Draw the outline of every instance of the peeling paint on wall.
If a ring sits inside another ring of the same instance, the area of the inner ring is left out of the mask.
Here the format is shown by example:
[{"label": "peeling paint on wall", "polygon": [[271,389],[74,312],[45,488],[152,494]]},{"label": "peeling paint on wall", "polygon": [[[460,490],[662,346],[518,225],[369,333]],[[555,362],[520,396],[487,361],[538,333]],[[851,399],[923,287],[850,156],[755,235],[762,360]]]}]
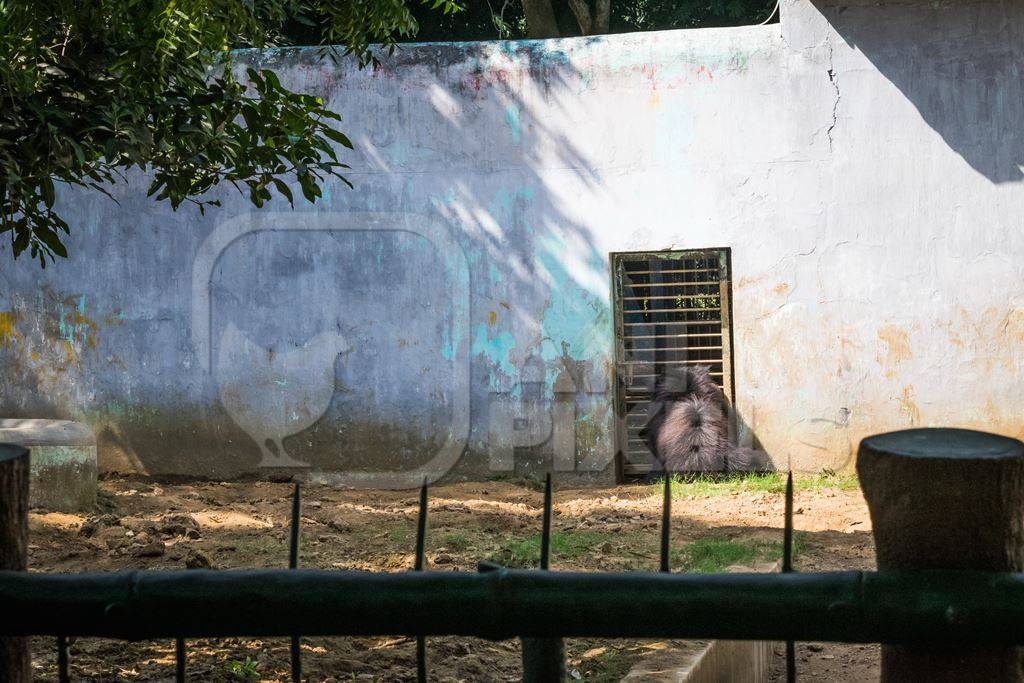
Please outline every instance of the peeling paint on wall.
[{"label": "peeling paint on wall", "polygon": [[0,343],[5,349],[9,349],[12,343],[20,337],[16,329],[16,314],[12,311],[0,312]]}]

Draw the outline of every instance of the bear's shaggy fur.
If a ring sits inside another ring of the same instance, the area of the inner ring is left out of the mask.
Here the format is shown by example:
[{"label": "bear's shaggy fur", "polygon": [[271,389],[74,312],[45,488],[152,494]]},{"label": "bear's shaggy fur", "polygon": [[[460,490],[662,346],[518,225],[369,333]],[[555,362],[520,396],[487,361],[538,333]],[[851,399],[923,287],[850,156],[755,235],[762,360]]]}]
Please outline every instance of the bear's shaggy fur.
[{"label": "bear's shaggy fur", "polygon": [[670,369],[660,379],[657,385],[654,400],[649,404],[647,422],[639,434],[667,472],[721,472],[766,471],[773,468],[766,452],[731,444],[728,432],[728,407],[724,394],[710,376],[710,368],[704,364]]}]

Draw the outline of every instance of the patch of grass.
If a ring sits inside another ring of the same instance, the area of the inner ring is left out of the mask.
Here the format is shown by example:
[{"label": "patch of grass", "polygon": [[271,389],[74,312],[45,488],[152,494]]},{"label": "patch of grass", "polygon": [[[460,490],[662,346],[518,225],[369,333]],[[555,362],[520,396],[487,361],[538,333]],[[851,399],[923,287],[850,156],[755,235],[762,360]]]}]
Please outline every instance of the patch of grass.
[{"label": "patch of grass", "polygon": [[[593,532],[552,532],[551,537],[551,559],[552,565],[559,560],[574,560],[614,538],[612,534]],[[541,539],[540,533],[526,538],[510,540],[489,557],[490,561],[509,567],[534,567],[539,564]]]},{"label": "patch of grass", "polygon": [[846,491],[859,489],[859,480],[856,474],[852,472],[844,473],[838,473],[828,468],[824,468],[818,474],[794,479],[794,487],[800,490],[817,490],[829,488],[833,488]]},{"label": "patch of grass", "polygon": [[464,550],[472,544],[472,539],[466,535],[461,533],[451,533],[443,536],[441,540],[443,546],[451,550],[456,551]]},{"label": "patch of grass", "polygon": [[[256,562],[268,561],[272,564],[278,561],[287,562],[289,541],[287,537],[282,539],[270,534],[261,534],[238,538],[232,544],[236,558],[243,564],[247,561]],[[312,539],[307,536],[299,535],[299,558],[300,566],[315,564],[317,559],[320,555]]]},{"label": "patch of grass", "polygon": [[596,655],[580,662],[577,669],[585,681],[596,683],[616,683],[627,675],[638,657],[637,653],[632,653],[620,648],[608,648]]},{"label": "patch of grass", "polygon": [[[718,476],[709,474],[691,475],[673,475],[670,486],[673,498],[694,497],[708,497],[731,494],[735,492],[766,493],[782,493],[785,489],[785,479],[776,473],[766,473],[764,474],[727,475]],[[655,487],[660,495],[663,483],[658,482]]]},{"label": "patch of grass", "polygon": [[[783,494],[786,486],[786,476],[780,472],[720,475],[711,474],[673,475],[670,484],[673,498],[693,497],[698,498],[745,493]],[[794,475],[794,491],[817,491],[825,489],[854,490],[859,489],[859,482],[855,473],[841,474],[829,469],[825,469],[814,475]],[[652,495],[661,495],[664,480],[660,480],[652,485]]]},{"label": "patch of grass", "polygon": [[254,660],[247,656],[244,661],[232,660],[225,664],[225,672],[232,680],[241,681],[252,681],[259,680],[260,676],[258,668],[258,663]]},{"label": "patch of grass", "polygon": [[247,559],[254,560],[268,556],[272,556],[287,559],[288,546],[286,540],[282,540],[271,534],[255,534],[234,539],[230,545],[234,550],[235,556],[241,561]]},{"label": "patch of grass", "polygon": [[673,567],[679,567],[680,571],[691,573],[719,573],[724,571],[726,567],[737,564],[747,566],[778,560],[782,555],[782,541],[769,541],[753,539],[736,540],[715,538],[702,538],[687,544],[683,547],[673,551]]},{"label": "patch of grass", "polygon": [[387,531],[387,535],[390,542],[398,544],[408,544],[413,538],[413,530],[405,527],[399,527]]},{"label": "patch of grass", "polygon": [[[758,564],[781,560],[783,552],[783,544],[781,540],[748,539],[728,539],[709,537],[691,542],[680,548],[673,549],[671,555],[672,566],[674,570],[691,573],[720,573],[732,565],[742,565],[751,567]],[[802,550],[807,536],[807,532],[795,531],[793,541],[794,563]]]}]

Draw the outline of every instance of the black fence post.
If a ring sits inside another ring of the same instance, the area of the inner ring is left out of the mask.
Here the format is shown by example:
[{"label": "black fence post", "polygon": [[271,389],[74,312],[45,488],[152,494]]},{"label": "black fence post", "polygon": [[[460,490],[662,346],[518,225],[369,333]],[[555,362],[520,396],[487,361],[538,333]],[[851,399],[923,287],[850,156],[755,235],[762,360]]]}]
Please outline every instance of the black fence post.
[{"label": "black fence post", "polygon": [[[922,570],[979,570],[985,572],[1021,572],[1024,568],[1024,443],[1018,440],[981,432],[957,429],[914,429],[872,436],[861,441],[856,467],[870,512],[880,573]],[[886,645],[882,647],[881,681],[1022,681],[1022,648],[1002,645],[949,645],[939,646],[917,645]],[[946,620],[951,624],[972,624],[971,610],[960,599],[946,608]]]},{"label": "black fence post", "polygon": [[[564,640],[560,638],[533,638],[525,637],[521,639],[522,653],[523,677],[524,683],[534,683],[563,682],[566,677],[565,652]],[[546,478],[544,496],[540,556],[540,571],[548,571],[550,567],[550,556],[552,509],[552,478],[549,472]]]},{"label": "black fence post", "polygon": [[[425,563],[425,541],[428,505],[428,485],[425,478],[421,486],[420,492],[414,565],[414,571],[423,571]],[[417,635],[416,640],[417,683],[426,683],[427,677],[425,639],[424,635]]]},{"label": "black fence post", "polygon": [[187,663],[185,643],[184,639],[179,637],[175,639],[175,664],[176,672],[175,679],[176,683],[185,683],[186,679],[186,661]]},{"label": "black fence post", "polygon": [[[30,457],[28,449],[8,444],[0,444],[0,570],[26,571],[28,558],[28,521]],[[28,638],[19,637],[0,637],[0,680],[12,683],[28,683],[31,679],[31,662]],[[13,612],[7,618],[17,618]]]},{"label": "black fence post", "polygon": [[68,650],[68,640],[66,636],[57,636],[57,649],[58,679],[59,683],[70,683],[70,672]]},{"label": "black fence post", "polygon": [[[782,573],[793,573],[793,495],[794,495],[792,470],[789,470],[786,483],[785,496],[783,552]],[[796,677],[795,643],[791,640],[787,640],[785,644],[786,652],[786,677],[787,683],[795,683]]]},{"label": "black fence post", "polygon": [[663,505],[661,519],[660,556],[660,571],[664,573],[670,573],[670,543],[671,521],[671,477],[667,471],[663,483]]},{"label": "black fence post", "polygon": [[[301,503],[301,490],[300,483],[296,482],[294,489],[292,500],[289,551],[289,569],[297,569],[298,561]],[[293,683],[300,683],[302,674],[301,650],[300,635],[292,635],[290,642],[290,654],[291,674]]]}]

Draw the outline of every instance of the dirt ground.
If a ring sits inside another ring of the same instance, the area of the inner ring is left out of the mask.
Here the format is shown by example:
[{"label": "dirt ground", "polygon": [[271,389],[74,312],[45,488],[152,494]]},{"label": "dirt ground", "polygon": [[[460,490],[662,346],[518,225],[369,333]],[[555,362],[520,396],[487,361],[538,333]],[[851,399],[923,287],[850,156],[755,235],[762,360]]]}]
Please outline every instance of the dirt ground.
[{"label": "dirt ground", "polygon": [[[148,569],[286,567],[291,484],[261,482],[168,484],[125,478],[101,480],[100,504],[94,515],[76,515],[34,510],[30,519],[30,571],[66,572]],[[431,489],[427,546],[428,569],[475,571],[478,560],[489,559],[515,566],[533,566],[537,559],[541,492],[513,481],[442,485]],[[403,572],[412,566],[417,501],[415,492],[349,491],[312,487],[304,489],[300,567]],[[554,505],[552,568],[602,571],[657,570],[658,522],[661,503],[659,490],[650,484],[556,491]],[[778,491],[709,491],[681,486],[673,503],[673,566],[684,571],[717,571],[726,563],[750,564],[778,558],[784,501]],[[798,570],[869,569],[874,563],[869,518],[859,491],[818,484],[797,491]],[[309,681],[405,681],[415,679],[414,643],[407,638],[307,638],[303,640],[304,671]],[[288,641],[226,638],[188,642],[189,678],[202,681],[289,680]],[[124,642],[77,638],[70,647],[72,680],[166,680],[174,676],[173,642]],[[430,638],[426,644],[431,681],[516,681],[520,674],[518,641],[497,642],[460,638]],[[859,681],[878,680],[877,647],[809,643],[798,645],[798,677],[802,680]],[[568,640],[567,657],[572,680],[618,681],[643,654],[665,646],[652,641]],[[33,639],[33,659],[37,680],[56,680],[56,654],[52,638]]]}]

